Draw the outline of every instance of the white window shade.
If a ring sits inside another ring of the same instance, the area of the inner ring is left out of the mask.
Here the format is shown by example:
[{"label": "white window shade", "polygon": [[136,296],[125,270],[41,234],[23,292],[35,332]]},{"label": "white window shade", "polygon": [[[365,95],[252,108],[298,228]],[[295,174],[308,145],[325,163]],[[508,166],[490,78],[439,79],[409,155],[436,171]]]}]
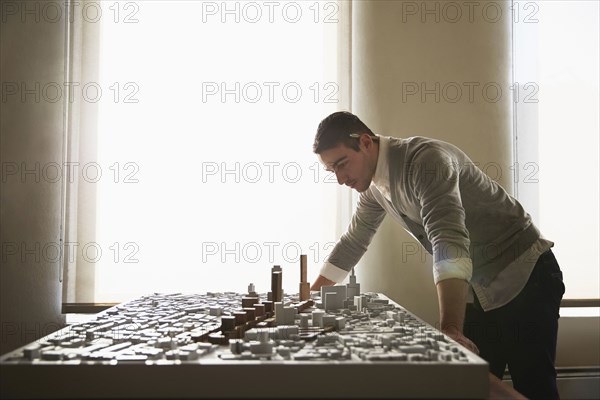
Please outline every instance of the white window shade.
[{"label": "white window shade", "polygon": [[[340,107],[341,100],[336,72],[339,12],[337,3],[282,2],[270,9],[261,3],[180,1],[101,3],[103,11],[99,26],[82,25],[90,43],[98,41],[96,82],[103,95],[96,103],[82,101],[83,107],[93,107],[93,113],[82,114],[78,132],[79,142],[71,154],[98,166],[103,176],[96,182],[95,168],[88,168],[77,189],[76,217],[71,218],[70,238],[77,241],[76,259],[67,269],[66,302],[97,302],[120,301],[151,292],[244,291],[251,281],[261,293],[269,290],[271,265],[283,265],[285,292],[297,292],[299,253],[309,255],[309,279],[314,278],[336,239],[337,215],[333,211],[338,193],[337,182],[324,172],[311,148],[318,121]],[[94,68],[82,69],[82,79],[94,77]]]},{"label": "white window shade", "polygon": [[600,298],[600,278],[598,249],[599,237],[599,166],[598,162],[599,136],[599,3],[592,1],[540,1],[536,2],[513,2],[513,9],[521,12],[513,14],[514,42],[515,106],[517,193],[519,199],[532,214],[535,222],[547,238],[555,242],[554,252],[563,271],[566,288],[565,298]]}]

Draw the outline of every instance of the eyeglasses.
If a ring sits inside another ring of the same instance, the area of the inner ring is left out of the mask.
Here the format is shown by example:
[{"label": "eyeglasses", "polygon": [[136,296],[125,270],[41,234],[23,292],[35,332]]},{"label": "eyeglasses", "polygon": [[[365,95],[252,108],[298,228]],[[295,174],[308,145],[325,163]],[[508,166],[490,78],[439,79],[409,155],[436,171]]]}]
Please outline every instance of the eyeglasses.
[{"label": "eyeglasses", "polygon": [[[356,138],[358,139],[363,134],[357,133],[352,133],[348,135],[352,138]],[[379,140],[379,136],[375,135],[375,136],[368,135],[370,136],[372,140],[377,141],[375,140]]]},{"label": "eyeglasses", "polygon": [[349,162],[349,160],[347,157],[343,157],[343,158],[334,163],[331,167],[325,167],[326,172],[331,172],[337,174],[347,166]]},{"label": "eyeglasses", "polygon": [[[336,161],[331,167],[326,167],[325,165],[324,169],[328,172],[338,173],[342,170],[347,167],[350,161],[347,157],[342,157],[342,158]],[[349,137],[357,139],[359,139],[362,134],[360,133],[350,133]],[[371,136],[372,140],[377,140],[380,138],[377,136]]]}]

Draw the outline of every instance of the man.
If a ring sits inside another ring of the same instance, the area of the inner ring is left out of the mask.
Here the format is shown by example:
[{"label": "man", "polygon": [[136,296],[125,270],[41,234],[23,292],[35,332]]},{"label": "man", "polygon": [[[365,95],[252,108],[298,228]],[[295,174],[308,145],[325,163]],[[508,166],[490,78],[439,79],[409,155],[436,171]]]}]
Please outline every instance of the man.
[{"label": "man", "polygon": [[357,116],[347,112],[336,112],[323,120],[318,127],[313,149],[326,169],[335,173],[339,184],[346,185],[360,193],[358,204],[346,233],[340,238],[321,270],[311,290],[341,282],[362,256],[385,215],[389,214],[417,239],[433,256],[433,268],[440,309],[440,325],[442,331],[489,362],[491,372],[501,379],[507,363],[516,389],[529,398],[551,399],[558,397],[554,364],[556,348],[558,311],[564,290],[561,271],[550,249],[554,243],[544,239],[520,204],[472,163],[466,154],[449,143],[422,137],[402,139],[375,135]]}]

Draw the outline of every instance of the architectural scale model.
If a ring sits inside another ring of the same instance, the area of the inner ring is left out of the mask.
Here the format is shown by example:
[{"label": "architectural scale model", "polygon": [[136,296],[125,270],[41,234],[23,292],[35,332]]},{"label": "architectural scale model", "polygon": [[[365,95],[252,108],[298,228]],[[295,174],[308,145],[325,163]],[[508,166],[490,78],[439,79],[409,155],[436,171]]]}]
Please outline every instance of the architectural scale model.
[{"label": "architectural scale model", "polygon": [[306,277],[306,256],[301,256],[299,295],[283,294],[281,266],[274,266],[271,272],[271,291],[264,295],[256,293],[254,284],[249,284],[248,293],[154,294],[110,308],[88,322],[70,326],[0,358],[2,397],[160,397],[258,397],[429,398],[485,398],[488,394],[488,366],[484,361],[381,294],[362,293],[353,272],[349,284],[327,287],[311,294]]}]

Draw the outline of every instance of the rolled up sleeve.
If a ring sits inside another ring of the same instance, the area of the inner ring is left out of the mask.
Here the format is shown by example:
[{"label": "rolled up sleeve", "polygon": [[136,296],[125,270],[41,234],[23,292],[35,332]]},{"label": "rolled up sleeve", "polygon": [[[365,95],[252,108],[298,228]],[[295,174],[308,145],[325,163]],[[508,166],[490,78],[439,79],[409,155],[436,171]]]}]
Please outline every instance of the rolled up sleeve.
[{"label": "rolled up sleeve", "polygon": [[339,283],[343,282],[346,277],[349,273],[349,271],[339,268],[329,262],[325,262],[320,271],[320,275],[321,275],[330,280],[334,282]]},{"label": "rolled up sleeve", "polygon": [[462,258],[454,260],[442,260],[434,264],[434,268],[433,271],[435,284],[443,280],[455,278],[470,281],[472,274],[472,260],[469,258]]}]

